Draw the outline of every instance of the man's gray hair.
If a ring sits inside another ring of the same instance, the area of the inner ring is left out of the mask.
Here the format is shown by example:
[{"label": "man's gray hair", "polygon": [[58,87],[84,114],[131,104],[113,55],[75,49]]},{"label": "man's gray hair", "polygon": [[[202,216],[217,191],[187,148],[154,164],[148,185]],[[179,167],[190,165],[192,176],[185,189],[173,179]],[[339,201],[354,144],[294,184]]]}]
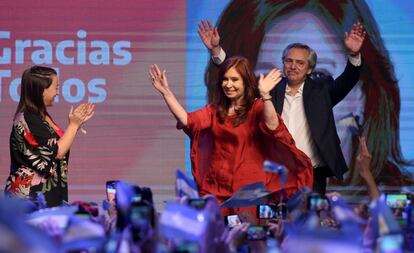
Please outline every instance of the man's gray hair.
[{"label": "man's gray hair", "polygon": [[310,67],[313,72],[317,62],[317,55],[315,51],[307,45],[302,43],[293,43],[291,44],[290,44],[284,49],[282,59],[284,61],[287,54],[289,50],[293,48],[304,49],[308,51],[309,53],[308,60],[307,58]]}]

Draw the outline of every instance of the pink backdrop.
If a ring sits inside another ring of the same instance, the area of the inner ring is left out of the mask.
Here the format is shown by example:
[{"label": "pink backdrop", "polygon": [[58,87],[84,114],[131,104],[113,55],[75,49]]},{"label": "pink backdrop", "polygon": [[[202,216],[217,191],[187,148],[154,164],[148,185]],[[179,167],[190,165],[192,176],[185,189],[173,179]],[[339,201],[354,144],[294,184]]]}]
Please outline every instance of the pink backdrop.
[{"label": "pink backdrop", "polygon": [[[49,111],[60,126],[65,129],[67,125],[67,114],[70,106],[89,101],[96,102],[96,115],[85,126],[87,136],[79,133],[72,148],[69,166],[69,201],[80,200],[101,202],[105,197],[104,184],[106,180],[123,179],[136,184],[150,186],[153,190],[158,204],[174,195],[174,185],[175,169],[184,167],[185,135],[175,129],[175,121],[168,111],[161,98],[148,81],[148,70],[151,63],[159,63],[163,68],[167,69],[169,80],[181,102],[184,103],[185,89],[185,26],[186,18],[185,1],[176,0],[160,1],[59,1],[50,2],[38,1],[21,1],[0,3],[0,81],[1,89],[0,100],[0,185],[2,189],[9,172],[9,137],[13,115],[17,106],[15,90],[19,80],[13,80],[20,77],[23,70],[35,64],[47,65],[58,69],[60,90],[59,101]],[[75,47],[67,47],[63,52],[66,59],[62,57],[60,50],[67,44]],[[50,44],[53,50],[47,50]],[[21,44],[28,48],[21,49]]]}]

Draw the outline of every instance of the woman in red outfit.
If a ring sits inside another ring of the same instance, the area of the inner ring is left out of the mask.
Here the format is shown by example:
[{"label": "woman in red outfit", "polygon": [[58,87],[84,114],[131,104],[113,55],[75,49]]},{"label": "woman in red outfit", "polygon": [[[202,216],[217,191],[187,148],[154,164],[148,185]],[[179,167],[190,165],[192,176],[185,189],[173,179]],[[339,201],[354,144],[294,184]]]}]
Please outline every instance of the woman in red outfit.
[{"label": "woman in red outfit", "polygon": [[[264,160],[269,159],[285,165],[289,171],[287,181],[285,186],[288,197],[302,187],[312,187],[312,168],[309,158],[302,152],[295,147],[295,143],[272,104],[269,93],[281,79],[281,70],[273,69],[265,77],[262,73],[257,81],[247,59],[242,57],[231,57],[220,66],[217,90],[212,103],[197,111],[189,113],[181,106],[170,89],[166,78],[165,71],[161,71],[156,64],[152,66],[149,73],[153,85],[161,94],[170,110],[178,122],[191,139],[191,152],[192,172],[201,195],[212,194],[216,196],[219,202],[223,202],[245,185],[257,182],[263,182],[269,191],[277,191],[281,190],[280,178],[275,174],[266,172],[262,169]],[[260,95],[261,99],[256,99]]]}]

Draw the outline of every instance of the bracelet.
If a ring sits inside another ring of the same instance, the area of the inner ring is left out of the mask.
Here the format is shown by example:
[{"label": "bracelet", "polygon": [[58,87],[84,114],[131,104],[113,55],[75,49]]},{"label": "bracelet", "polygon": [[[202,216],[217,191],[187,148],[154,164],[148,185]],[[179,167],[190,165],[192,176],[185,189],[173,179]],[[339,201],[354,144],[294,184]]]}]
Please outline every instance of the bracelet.
[{"label": "bracelet", "polygon": [[272,96],[270,96],[266,98],[261,97],[263,98],[261,98],[263,102],[267,101],[272,100]]}]

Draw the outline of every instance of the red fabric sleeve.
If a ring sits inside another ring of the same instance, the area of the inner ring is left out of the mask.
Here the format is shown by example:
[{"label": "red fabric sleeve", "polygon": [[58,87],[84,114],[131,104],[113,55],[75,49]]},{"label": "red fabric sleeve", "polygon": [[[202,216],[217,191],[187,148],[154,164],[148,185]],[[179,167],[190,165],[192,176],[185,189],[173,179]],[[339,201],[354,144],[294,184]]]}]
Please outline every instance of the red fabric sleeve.
[{"label": "red fabric sleeve", "polygon": [[212,118],[214,117],[214,110],[212,105],[207,105],[207,106],[199,110],[189,113],[188,112],[187,126],[183,129],[185,133],[189,136],[191,140],[190,157],[192,164],[192,173],[199,189],[202,189],[202,182],[208,168],[211,152],[213,145],[213,140],[212,135],[210,130],[212,122]]},{"label": "red fabric sleeve", "polygon": [[[259,121],[259,127],[262,133],[262,146],[266,159],[271,160],[277,163],[285,165],[289,172],[285,187],[288,194],[293,193],[303,187],[307,187],[312,190],[313,184],[313,170],[311,162],[307,155],[297,148],[294,140],[288,130],[279,114],[277,114],[279,125],[275,130],[270,130],[265,123],[262,115],[258,115]],[[272,191],[278,191],[280,186],[269,184],[268,189]],[[259,105],[257,107],[261,114],[263,112],[263,101],[258,101]],[[267,181],[270,182],[277,175],[271,175]]]},{"label": "red fabric sleeve", "polygon": [[184,127],[184,130],[190,137],[198,132],[202,131],[204,129],[210,128],[212,123],[212,119],[214,111],[212,105],[208,105],[196,111],[189,113],[188,114],[187,121],[187,125],[188,126]]}]

